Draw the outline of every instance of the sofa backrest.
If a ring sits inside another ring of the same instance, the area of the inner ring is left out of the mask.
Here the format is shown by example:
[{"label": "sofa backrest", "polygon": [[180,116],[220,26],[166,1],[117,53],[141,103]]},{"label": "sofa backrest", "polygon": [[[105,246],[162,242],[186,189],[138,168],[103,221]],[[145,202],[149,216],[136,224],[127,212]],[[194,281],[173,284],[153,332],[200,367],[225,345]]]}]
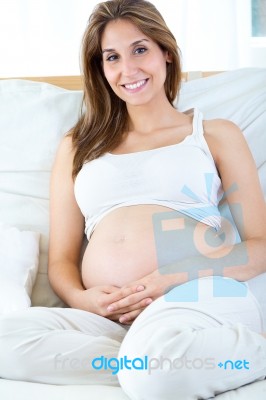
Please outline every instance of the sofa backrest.
[{"label": "sofa backrest", "polygon": [[[53,292],[48,282],[47,273],[47,261],[49,221],[49,184],[50,174],[56,150],[60,140],[63,136],[76,122],[79,116],[83,93],[79,91],[70,91],[44,83],[19,80],[5,80],[0,82],[0,221],[23,229],[36,231],[41,233],[39,270],[32,295],[32,305],[47,306],[64,306],[63,302]],[[247,140],[255,159],[264,193],[266,194],[266,69],[243,69],[183,83],[178,102],[178,109],[185,110],[197,106],[203,113],[205,119],[218,118],[230,119],[239,125]]]}]

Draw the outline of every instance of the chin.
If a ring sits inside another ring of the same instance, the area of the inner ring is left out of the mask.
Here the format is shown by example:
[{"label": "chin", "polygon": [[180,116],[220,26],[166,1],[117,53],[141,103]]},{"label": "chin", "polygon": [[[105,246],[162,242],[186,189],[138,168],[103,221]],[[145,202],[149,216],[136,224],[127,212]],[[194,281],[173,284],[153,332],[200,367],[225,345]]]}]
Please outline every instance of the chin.
[{"label": "chin", "polygon": [[138,98],[132,99],[134,98],[128,99],[124,99],[125,103],[126,101],[127,106],[136,106],[134,107],[141,106],[145,106],[152,102],[153,98],[144,98],[144,95],[141,99],[141,97],[137,99]]}]

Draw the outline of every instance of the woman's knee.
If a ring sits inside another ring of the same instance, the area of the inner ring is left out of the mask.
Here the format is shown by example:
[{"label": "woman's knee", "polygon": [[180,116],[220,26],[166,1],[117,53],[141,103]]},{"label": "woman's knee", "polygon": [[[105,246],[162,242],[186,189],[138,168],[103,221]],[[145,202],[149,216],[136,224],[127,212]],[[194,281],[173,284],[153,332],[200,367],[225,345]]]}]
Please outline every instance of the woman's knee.
[{"label": "woman's knee", "polygon": [[[232,327],[222,325],[214,327],[206,321],[206,328],[199,321],[196,326],[184,318],[176,323],[168,323],[162,318],[161,323],[151,328],[154,319],[149,319],[143,324],[133,326],[126,336],[120,348],[119,358],[127,357],[127,363],[131,368],[124,368],[119,371],[118,376],[121,387],[133,400],[158,400],[182,398],[182,400],[207,399],[218,393],[239,387],[263,376],[265,368],[261,366],[265,348],[264,339],[241,324]],[[232,358],[232,353],[240,359],[244,353],[247,359],[254,360],[257,367],[256,376],[247,369],[236,377],[234,370],[232,375],[229,370],[222,369],[218,364]],[[141,361],[136,359],[142,359],[142,366]]]},{"label": "woman's knee", "polygon": [[175,399],[189,400],[208,399],[215,393],[208,387],[209,383],[208,374],[206,370],[205,379],[199,378],[196,370],[188,369],[184,367],[176,369],[173,365],[170,369],[167,361],[167,366],[165,362],[157,358],[155,363],[154,359],[150,359],[146,369],[133,370],[123,370],[119,371],[118,376],[119,382],[121,387],[131,400],[177,400]]},{"label": "woman's knee", "polygon": [[124,340],[121,346],[118,357],[122,366],[118,374],[119,382],[122,388],[132,400],[163,400],[167,398],[169,400],[179,398],[192,400],[193,393],[191,393],[191,379],[193,379],[193,371],[185,366],[181,366],[195,339],[196,332],[186,326],[180,326],[180,329],[172,328],[162,325],[153,330],[153,334],[148,330],[142,329],[129,331]]}]

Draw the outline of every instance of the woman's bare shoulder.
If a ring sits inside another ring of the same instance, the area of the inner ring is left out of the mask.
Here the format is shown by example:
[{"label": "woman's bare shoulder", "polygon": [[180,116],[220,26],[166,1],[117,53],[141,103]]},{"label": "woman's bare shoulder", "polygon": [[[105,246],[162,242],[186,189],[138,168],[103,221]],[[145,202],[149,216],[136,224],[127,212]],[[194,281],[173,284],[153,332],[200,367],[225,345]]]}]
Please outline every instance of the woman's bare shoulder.
[{"label": "woman's bare shoulder", "polygon": [[52,177],[58,176],[60,179],[64,179],[72,177],[73,163],[75,152],[73,146],[72,139],[71,135],[65,135],[61,140],[58,146],[55,156],[53,164],[52,173]]},{"label": "woman's bare shoulder", "polygon": [[72,156],[73,158],[74,150],[73,143],[71,134],[66,134],[61,140],[58,147],[57,152],[59,155],[64,156],[62,155],[68,156]]},{"label": "woman's bare shoulder", "polygon": [[237,135],[241,134],[243,137],[243,134],[238,126],[233,122],[229,120],[223,119],[214,119],[212,120],[206,120],[203,122],[204,130],[205,135],[207,135],[211,137],[216,137],[219,139],[223,140],[223,138],[227,138],[231,135]]},{"label": "woman's bare shoulder", "polygon": [[219,156],[223,150],[226,151],[229,149],[233,150],[243,146],[246,147],[247,145],[244,135],[240,128],[233,122],[229,120],[223,119],[215,119],[211,120],[205,120],[203,123],[204,131],[204,135],[207,142],[213,155],[214,159],[218,160]]}]

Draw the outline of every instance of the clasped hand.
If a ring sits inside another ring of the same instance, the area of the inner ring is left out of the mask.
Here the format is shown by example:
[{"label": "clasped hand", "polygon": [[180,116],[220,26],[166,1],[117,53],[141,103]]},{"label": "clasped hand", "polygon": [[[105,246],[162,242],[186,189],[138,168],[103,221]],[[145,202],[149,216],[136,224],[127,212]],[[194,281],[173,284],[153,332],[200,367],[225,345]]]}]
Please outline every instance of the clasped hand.
[{"label": "clasped hand", "polygon": [[153,301],[166,293],[167,289],[171,283],[169,279],[169,276],[160,274],[157,270],[140,279],[115,290],[106,297],[106,317],[110,319],[115,319],[121,323],[126,324],[131,324],[136,317]]}]

